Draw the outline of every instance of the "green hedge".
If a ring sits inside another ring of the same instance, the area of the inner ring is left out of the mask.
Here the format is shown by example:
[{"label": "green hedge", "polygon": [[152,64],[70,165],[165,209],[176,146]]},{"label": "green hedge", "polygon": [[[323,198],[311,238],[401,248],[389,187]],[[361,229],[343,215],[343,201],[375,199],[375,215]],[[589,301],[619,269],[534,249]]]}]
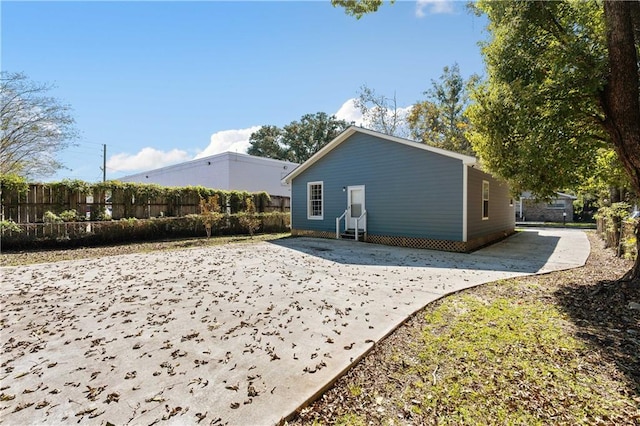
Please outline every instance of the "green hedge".
[{"label": "green hedge", "polygon": [[[110,181],[91,184],[80,180],[65,180],[58,182],[28,184],[23,178],[0,174],[0,202],[4,207],[5,218],[23,222],[27,217],[30,222],[44,222],[43,215],[47,210],[58,216],[64,212],[76,211],[76,216],[83,219],[89,211],[91,220],[102,220],[107,218],[106,209],[110,206],[113,219],[136,217],[141,219],[166,216],[174,217],[200,213],[199,204],[201,199],[207,199],[212,196],[217,196],[221,211],[233,214],[247,211],[247,200],[251,199],[259,212],[263,212],[269,209],[271,199],[268,193],[264,192],[251,193],[246,191],[213,189],[200,186],[172,187],[165,187],[153,184],[131,183],[116,181]],[[92,202],[87,202],[87,197],[93,197]]]},{"label": "green hedge", "polygon": [[[171,238],[206,237],[206,231],[199,215],[189,215],[184,217],[171,218],[133,219],[124,219],[116,221],[90,222],[41,223],[29,224],[14,224],[10,227],[2,228],[2,250],[23,249],[33,249],[59,247],[90,246]],[[273,213],[259,213],[255,215],[261,222],[258,232],[263,233],[289,232],[290,228],[290,213],[276,212]],[[213,227],[211,235],[248,235],[248,231],[240,225],[239,219],[244,213],[226,216]]]}]

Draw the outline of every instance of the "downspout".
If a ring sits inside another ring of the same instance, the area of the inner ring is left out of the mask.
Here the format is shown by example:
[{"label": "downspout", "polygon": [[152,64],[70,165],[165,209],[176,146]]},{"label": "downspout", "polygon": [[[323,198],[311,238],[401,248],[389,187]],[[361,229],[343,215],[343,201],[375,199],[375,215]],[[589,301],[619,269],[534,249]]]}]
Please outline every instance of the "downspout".
[{"label": "downspout", "polygon": [[463,199],[462,200],[463,204],[462,229],[462,241],[466,243],[467,241],[467,235],[468,229],[467,231],[468,213],[467,209],[468,199],[468,165],[463,163],[463,191],[462,195]]}]

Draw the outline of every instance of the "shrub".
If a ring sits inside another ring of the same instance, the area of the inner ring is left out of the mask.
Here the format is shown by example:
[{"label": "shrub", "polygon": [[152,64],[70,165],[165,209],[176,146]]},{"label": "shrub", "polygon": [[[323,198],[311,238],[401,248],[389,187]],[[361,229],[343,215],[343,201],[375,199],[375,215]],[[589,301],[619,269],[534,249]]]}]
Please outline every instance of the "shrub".
[{"label": "shrub", "polygon": [[238,219],[241,226],[248,231],[252,239],[255,232],[260,226],[261,222],[262,222],[260,218],[256,217],[256,211],[254,203],[251,198],[247,197],[246,202],[247,207],[246,212],[238,215]]},{"label": "shrub", "polygon": [[105,207],[101,207],[98,212],[95,216],[95,219],[99,221],[107,221],[112,220],[112,217],[110,211]]},{"label": "shrub", "polygon": [[205,227],[205,229],[208,239],[211,235],[211,230],[214,225],[219,225],[220,220],[225,216],[221,212],[221,208],[218,194],[214,194],[206,200],[202,198],[200,199],[201,219]]},{"label": "shrub", "polygon": [[83,218],[78,216],[77,211],[75,210],[66,210],[59,214],[59,217],[62,221],[67,222],[72,222],[80,220],[84,219]]},{"label": "shrub", "polygon": [[22,232],[22,228],[15,223],[14,221],[10,220],[2,220],[4,221],[0,221],[0,235],[4,235],[6,233],[4,232],[18,233]]},{"label": "shrub", "polygon": [[4,191],[11,192],[15,192],[19,194],[24,194],[28,192],[29,186],[25,178],[15,174],[4,174],[0,173],[0,189],[3,193]]},{"label": "shrub", "polygon": [[[51,226],[51,224],[33,224],[26,227],[20,226],[21,233],[12,231],[20,225],[11,225],[8,221],[2,224],[2,231],[9,230],[2,238],[2,248],[11,249],[37,248],[69,246],[93,246],[105,244],[159,239],[166,238],[190,238],[203,235],[204,227],[200,214],[194,214],[178,218],[126,219],[114,221],[83,223],[69,223],[64,226]],[[280,233],[289,231],[290,217],[289,213],[275,212],[274,213],[256,214],[255,219],[259,221],[260,232]],[[247,228],[240,225],[240,217],[246,216],[245,212],[224,217],[228,220],[223,228],[212,229],[212,235],[240,235],[247,232]]]},{"label": "shrub", "polygon": [[618,257],[626,257],[635,258],[636,254],[636,250],[635,245],[636,239],[634,234],[638,224],[638,219],[633,219],[629,218],[631,208],[630,204],[623,202],[614,203],[610,206],[601,207],[595,217],[603,223],[602,231],[605,242],[605,247],[613,247],[616,251]]},{"label": "shrub", "polygon": [[60,223],[63,221],[59,216],[54,213],[50,211],[46,211],[43,217],[45,223]]}]

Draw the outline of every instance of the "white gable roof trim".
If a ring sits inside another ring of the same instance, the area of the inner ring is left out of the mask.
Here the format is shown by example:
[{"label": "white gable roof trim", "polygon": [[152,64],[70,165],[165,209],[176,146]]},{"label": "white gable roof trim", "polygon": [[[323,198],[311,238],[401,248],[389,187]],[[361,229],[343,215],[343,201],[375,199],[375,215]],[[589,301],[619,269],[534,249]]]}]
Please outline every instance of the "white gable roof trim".
[{"label": "white gable roof trim", "polygon": [[459,160],[466,165],[472,165],[477,164],[477,158],[434,147],[425,144],[394,136],[388,135],[360,127],[354,126],[350,126],[315,154],[289,174],[282,179],[282,183],[290,184],[293,179],[309,168],[319,160],[354,134],[359,133],[383,139],[388,141],[393,142],[434,153]]}]

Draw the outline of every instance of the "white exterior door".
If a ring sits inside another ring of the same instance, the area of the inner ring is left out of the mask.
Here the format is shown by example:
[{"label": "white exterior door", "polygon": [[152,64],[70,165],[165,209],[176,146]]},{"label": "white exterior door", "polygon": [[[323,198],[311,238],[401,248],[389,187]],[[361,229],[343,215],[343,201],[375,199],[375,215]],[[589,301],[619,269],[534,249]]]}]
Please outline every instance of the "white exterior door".
[{"label": "white exterior door", "polygon": [[[358,186],[350,186],[346,189],[348,194],[347,207],[348,211],[347,215],[348,219],[348,228],[355,229],[356,221],[362,214],[365,210],[365,187],[362,185]],[[366,216],[359,220],[358,225],[358,229],[366,229]]]}]

